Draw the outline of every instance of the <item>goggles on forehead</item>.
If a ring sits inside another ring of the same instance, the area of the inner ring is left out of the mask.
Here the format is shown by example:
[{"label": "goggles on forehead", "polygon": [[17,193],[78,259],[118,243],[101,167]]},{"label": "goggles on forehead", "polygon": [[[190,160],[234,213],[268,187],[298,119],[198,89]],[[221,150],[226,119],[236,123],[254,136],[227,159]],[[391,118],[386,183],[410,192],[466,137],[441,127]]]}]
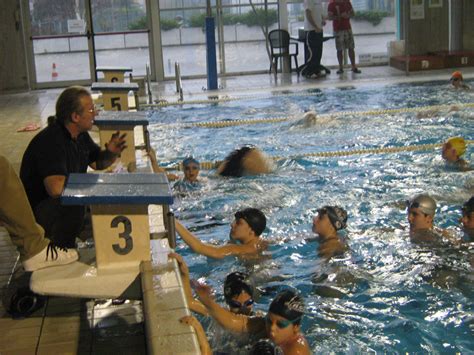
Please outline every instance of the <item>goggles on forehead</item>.
[{"label": "goggles on forehead", "polygon": [[420,203],[416,201],[413,202],[409,200],[406,200],[405,204],[408,209],[414,208],[418,208],[420,207]]}]

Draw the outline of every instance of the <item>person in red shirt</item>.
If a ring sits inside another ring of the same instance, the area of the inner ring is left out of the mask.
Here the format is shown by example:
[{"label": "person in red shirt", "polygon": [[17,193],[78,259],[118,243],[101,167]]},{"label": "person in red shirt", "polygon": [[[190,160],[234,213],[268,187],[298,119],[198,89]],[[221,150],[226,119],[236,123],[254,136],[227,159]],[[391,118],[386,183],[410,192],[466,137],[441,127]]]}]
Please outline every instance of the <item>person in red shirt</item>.
[{"label": "person in red shirt", "polygon": [[356,66],[355,61],[354,40],[350,22],[350,18],[354,16],[354,11],[349,0],[333,0],[328,6],[328,18],[333,21],[333,30],[335,35],[337,55],[339,66],[338,74],[342,74],[344,72],[343,67],[343,50],[348,49],[350,59],[353,73],[362,73]]}]

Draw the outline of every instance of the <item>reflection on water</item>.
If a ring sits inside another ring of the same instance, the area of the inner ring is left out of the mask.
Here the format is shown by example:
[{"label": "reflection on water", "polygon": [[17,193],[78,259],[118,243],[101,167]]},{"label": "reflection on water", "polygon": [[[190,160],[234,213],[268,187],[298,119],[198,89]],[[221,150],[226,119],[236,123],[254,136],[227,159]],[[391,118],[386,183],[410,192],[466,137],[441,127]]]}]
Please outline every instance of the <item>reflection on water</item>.
[{"label": "reflection on water", "polygon": [[[222,284],[227,274],[235,270],[252,272],[255,285],[261,292],[255,307],[265,312],[271,300],[283,285],[294,287],[304,294],[308,310],[302,325],[314,352],[358,353],[370,351],[385,352],[470,352],[474,347],[473,326],[474,312],[473,248],[469,246],[433,248],[415,245],[409,242],[404,201],[415,193],[428,192],[438,201],[438,210],[434,223],[461,238],[458,222],[460,207],[474,192],[474,172],[461,173],[446,169],[438,151],[418,151],[402,153],[322,158],[303,157],[278,161],[275,174],[229,179],[216,178],[211,171],[201,191],[180,195],[174,208],[179,216],[204,242],[223,243],[227,241],[233,214],[239,209],[249,206],[263,209],[268,219],[268,228],[262,236],[272,242],[270,248],[273,258],[260,264],[248,264],[229,258],[223,261],[213,261],[193,253],[180,241],[177,250],[185,256],[194,278],[204,277],[218,292],[217,299],[223,302]],[[415,113],[366,116],[353,115],[337,116],[338,111],[362,111],[372,109],[463,103],[472,101],[472,94],[447,91],[445,83],[326,90],[307,95],[229,102],[221,104],[164,108],[153,115],[150,129],[152,140],[161,162],[173,164],[192,154],[201,161],[220,160],[235,148],[244,144],[254,144],[270,155],[287,157],[306,153],[418,144],[439,143],[452,136],[474,139],[473,110],[446,111],[420,119]],[[324,264],[317,257],[317,242],[308,242],[311,233],[311,218],[322,205],[342,205],[349,213],[347,236],[351,252],[349,257]],[[160,123],[187,122],[249,118],[266,118],[287,115],[301,115],[308,110],[335,114],[314,124],[298,126],[291,122],[229,127],[221,129],[164,127]],[[473,148],[469,145],[465,160],[474,162]]]}]

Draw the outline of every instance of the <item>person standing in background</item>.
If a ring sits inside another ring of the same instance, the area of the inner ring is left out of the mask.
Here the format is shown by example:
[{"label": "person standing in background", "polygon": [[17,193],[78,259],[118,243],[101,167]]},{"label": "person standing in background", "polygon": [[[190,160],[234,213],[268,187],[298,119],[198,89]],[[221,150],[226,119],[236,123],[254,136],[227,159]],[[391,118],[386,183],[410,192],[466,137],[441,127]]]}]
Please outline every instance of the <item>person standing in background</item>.
[{"label": "person standing in background", "polygon": [[360,74],[362,72],[356,67],[354,46],[354,40],[351,27],[350,18],[354,16],[354,10],[349,0],[334,0],[328,4],[328,18],[333,21],[333,27],[336,43],[337,56],[339,67],[337,74],[341,74],[344,72],[343,65],[343,50],[348,49],[353,74],[354,73]]},{"label": "person standing in background", "polygon": [[304,27],[306,39],[306,45],[309,51],[309,55],[302,71],[302,75],[309,78],[312,77],[319,77],[321,74],[321,61],[323,46],[323,27],[325,24],[323,13],[323,6],[321,0],[304,0]]}]

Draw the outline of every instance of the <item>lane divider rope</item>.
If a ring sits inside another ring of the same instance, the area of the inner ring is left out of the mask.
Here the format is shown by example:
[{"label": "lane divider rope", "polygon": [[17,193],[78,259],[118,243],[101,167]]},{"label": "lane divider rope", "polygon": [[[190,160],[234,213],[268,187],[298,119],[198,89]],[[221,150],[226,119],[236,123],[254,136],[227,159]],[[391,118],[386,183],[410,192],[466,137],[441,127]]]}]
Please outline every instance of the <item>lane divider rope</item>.
[{"label": "lane divider rope", "polygon": [[[305,153],[282,157],[271,157],[274,161],[309,157],[339,157],[366,154],[380,154],[404,152],[427,150],[433,149],[441,147],[444,143],[434,143],[432,144],[428,144],[394,147],[368,148],[344,150],[337,151]],[[201,170],[211,170],[217,168],[222,161],[205,161],[200,163]],[[184,171],[181,163],[165,168],[167,170],[173,170]],[[465,140],[466,144],[473,144],[474,140]]]},{"label": "lane divider rope", "polygon": [[[342,111],[334,113],[317,115],[317,117],[324,118],[347,116],[373,116],[391,114],[417,112],[436,110],[451,109],[454,107],[459,108],[474,108],[474,103],[463,103],[465,104],[447,105],[436,105],[407,108],[379,109],[363,111]],[[276,123],[293,120],[297,118],[301,118],[301,116],[290,115],[290,116],[248,119],[242,119],[219,121],[209,121],[185,123],[176,123],[161,125],[160,128],[175,127],[194,127],[217,128],[245,125],[269,123]]]}]

